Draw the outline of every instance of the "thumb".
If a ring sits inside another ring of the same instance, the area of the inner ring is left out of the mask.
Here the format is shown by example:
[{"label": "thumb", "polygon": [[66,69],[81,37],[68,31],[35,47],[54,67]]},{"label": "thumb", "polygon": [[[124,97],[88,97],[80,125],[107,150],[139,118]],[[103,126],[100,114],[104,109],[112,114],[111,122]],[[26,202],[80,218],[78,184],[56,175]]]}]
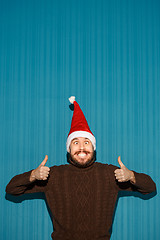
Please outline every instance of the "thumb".
[{"label": "thumb", "polygon": [[125,166],[122,162],[120,156],[118,158],[118,162],[120,166],[120,168],[126,167]]},{"label": "thumb", "polygon": [[40,165],[42,166],[46,166],[45,165],[48,159],[48,155],[46,155],[44,159],[41,163]]}]

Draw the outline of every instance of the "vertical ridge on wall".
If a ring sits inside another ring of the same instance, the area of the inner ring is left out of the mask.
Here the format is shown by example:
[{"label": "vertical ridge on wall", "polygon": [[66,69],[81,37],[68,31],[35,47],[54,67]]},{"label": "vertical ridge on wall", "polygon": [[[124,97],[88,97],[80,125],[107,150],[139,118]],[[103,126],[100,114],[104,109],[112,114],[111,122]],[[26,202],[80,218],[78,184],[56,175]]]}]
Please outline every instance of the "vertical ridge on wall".
[{"label": "vertical ridge on wall", "polygon": [[[71,95],[75,95],[88,121],[90,127],[96,137],[97,145],[97,161],[110,164],[118,165],[117,158],[120,155],[124,163],[129,169],[133,169],[138,172],[144,172],[150,175],[159,187],[160,123],[160,14],[160,4],[158,0],[141,0],[137,1],[117,0],[110,1],[106,0],[50,0],[20,1],[2,0],[0,10],[0,130],[1,136],[0,141],[1,159],[0,178],[1,186],[0,190],[1,196],[0,233],[3,240],[14,239],[18,240],[39,239],[49,239],[52,232],[52,225],[43,196],[39,195],[35,200],[31,196],[13,197],[5,195],[5,188],[10,179],[15,175],[36,168],[48,153],[49,158],[46,166],[66,164],[66,138],[70,127],[72,115],[68,99]],[[160,239],[159,216],[160,201],[158,193],[154,198],[146,199],[130,196],[131,197],[120,195],[114,219],[111,239],[122,240],[144,239]]]}]

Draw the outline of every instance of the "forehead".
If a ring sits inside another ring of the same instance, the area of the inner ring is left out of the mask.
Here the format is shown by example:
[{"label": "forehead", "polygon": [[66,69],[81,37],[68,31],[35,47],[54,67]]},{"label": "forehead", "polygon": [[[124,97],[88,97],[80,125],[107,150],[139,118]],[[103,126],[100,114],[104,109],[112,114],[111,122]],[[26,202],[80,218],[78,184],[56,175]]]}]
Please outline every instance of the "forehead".
[{"label": "forehead", "polygon": [[77,141],[87,141],[91,142],[88,138],[82,137],[78,137],[71,140],[73,141],[70,142]]}]

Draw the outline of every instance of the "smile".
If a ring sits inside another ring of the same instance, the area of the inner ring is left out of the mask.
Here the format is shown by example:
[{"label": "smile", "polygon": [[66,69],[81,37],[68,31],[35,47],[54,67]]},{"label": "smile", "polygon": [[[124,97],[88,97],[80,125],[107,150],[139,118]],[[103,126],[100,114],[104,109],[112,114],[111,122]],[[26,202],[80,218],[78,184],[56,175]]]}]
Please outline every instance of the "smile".
[{"label": "smile", "polygon": [[86,157],[87,154],[85,153],[79,153],[78,156],[82,158]]}]

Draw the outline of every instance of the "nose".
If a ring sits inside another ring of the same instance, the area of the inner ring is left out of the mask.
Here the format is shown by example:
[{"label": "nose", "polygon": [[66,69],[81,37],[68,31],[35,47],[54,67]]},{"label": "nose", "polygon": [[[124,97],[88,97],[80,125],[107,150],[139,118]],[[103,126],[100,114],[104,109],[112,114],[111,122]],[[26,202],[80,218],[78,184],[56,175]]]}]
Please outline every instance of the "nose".
[{"label": "nose", "polygon": [[84,148],[84,144],[82,143],[80,143],[80,150],[82,151]]}]

